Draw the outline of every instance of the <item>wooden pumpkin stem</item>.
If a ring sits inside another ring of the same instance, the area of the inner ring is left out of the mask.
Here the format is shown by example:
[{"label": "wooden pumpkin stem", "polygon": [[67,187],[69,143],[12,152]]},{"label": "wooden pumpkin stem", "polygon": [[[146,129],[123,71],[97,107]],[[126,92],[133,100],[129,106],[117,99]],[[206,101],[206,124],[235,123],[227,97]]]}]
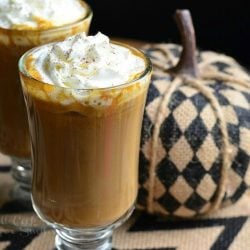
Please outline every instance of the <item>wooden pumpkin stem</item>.
[{"label": "wooden pumpkin stem", "polygon": [[170,72],[177,74],[186,75],[194,77],[198,77],[198,70],[196,56],[196,44],[195,33],[191,15],[189,11],[190,10],[177,10],[175,14],[175,18],[181,37],[183,49],[180,59],[177,65],[174,67],[170,69]]}]

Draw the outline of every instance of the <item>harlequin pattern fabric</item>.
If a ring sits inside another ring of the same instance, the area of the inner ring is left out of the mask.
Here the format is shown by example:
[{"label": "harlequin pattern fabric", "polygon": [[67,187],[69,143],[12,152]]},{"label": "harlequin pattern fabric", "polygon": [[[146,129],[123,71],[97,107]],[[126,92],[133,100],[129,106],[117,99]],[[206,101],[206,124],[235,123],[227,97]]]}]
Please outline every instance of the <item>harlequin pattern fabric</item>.
[{"label": "harlequin pattern fabric", "polygon": [[[221,192],[221,200],[218,207],[229,205],[239,200],[249,187],[250,179],[250,76],[233,58],[213,52],[197,52],[198,63],[201,74],[200,79],[179,79],[167,73],[166,69],[176,64],[180,57],[181,47],[174,44],[147,45],[144,49],[152,61],[154,67],[154,71],[146,103],[143,124],[140,155],[140,170],[138,207],[145,209],[152,213],[158,213],[164,215],[191,217],[209,212],[218,196],[218,192]],[[219,114],[225,125],[225,132],[228,136],[227,143],[228,166],[223,170],[224,152],[223,137],[221,125],[217,114]],[[169,90],[173,84],[177,86],[169,97],[168,101],[160,112],[160,107]],[[157,126],[158,125],[159,134],[155,144],[151,143]],[[210,95],[218,105],[217,111],[211,103]],[[152,153],[155,153],[155,163],[152,167]],[[160,124],[156,124],[158,118]]]}]

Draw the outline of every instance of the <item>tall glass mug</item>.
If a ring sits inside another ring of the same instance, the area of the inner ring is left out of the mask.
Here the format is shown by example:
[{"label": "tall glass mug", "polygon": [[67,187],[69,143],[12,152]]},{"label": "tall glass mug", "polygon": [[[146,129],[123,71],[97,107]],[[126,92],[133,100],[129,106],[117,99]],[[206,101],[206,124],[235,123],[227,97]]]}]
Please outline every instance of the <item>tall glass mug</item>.
[{"label": "tall glass mug", "polygon": [[83,2],[83,4],[87,11],[86,16],[80,20],[73,23],[58,27],[51,28],[46,30],[22,30],[6,29],[0,28],[0,151],[5,154],[11,156],[13,163],[12,170],[12,174],[17,184],[13,192],[14,197],[21,201],[29,203],[30,199],[31,178],[30,157],[30,147],[28,125],[24,101],[18,74],[18,68],[17,66],[19,58],[28,50],[38,45],[60,40],[63,40],[67,37],[82,32],[88,32],[92,16],[92,12],[89,6]]},{"label": "tall glass mug", "polygon": [[32,198],[33,206],[39,217],[56,230],[56,246],[60,249],[110,249],[112,231],[127,219],[132,212],[137,194],[139,145],[142,119],[146,96],[151,75],[151,64],[142,52],[123,44],[118,44],[127,48],[140,57],[145,61],[145,67],[143,72],[131,81],[115,87],[90,89],[70,89],[47,84],[33,78],[26,69],[28,62],[27,58],[39,48],[34,49],[28,52],[20,59],[19,66],[22,85],[27,107],[32,145],[32,163],[33,169]]}]

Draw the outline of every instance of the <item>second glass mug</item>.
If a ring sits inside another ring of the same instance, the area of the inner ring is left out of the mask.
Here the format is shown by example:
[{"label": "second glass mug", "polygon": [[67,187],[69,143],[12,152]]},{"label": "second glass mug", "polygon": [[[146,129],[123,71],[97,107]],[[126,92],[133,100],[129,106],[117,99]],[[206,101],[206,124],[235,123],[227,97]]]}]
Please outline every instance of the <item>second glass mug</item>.
[{"label": "second glass mug", "polygon": [[143,53],[131,47],[118,43],[118,45],[128,48],[135,54],[143,59],[145,63],[145,67],[142,73],[138,74],[135,79],[118,86],[96,89],[71,89],[48,84],[36,79],[29,74],[26,67],[29,58],[38,48],[28,51],[20,60],[19,65],[21,80],[27,108],[32,149],[32,169],[33,173],[32,188],[32,202],[37,215],[44,221],[56,230],[56,245],[58,249],[66,250],[87,249],[95,249],[102,250],[111,249],[111,243],[112,231],[126,220],[132,212],[137,195],[138,186],[138,164],[140,137],[143,112],[152,70],[150,61]]},{"label": "second glass mug", "polygon": [[12,159],[12,175],[16,183],[14,190],[12,190],[12,196],[26,206],[30,206],[31,173],[30,154],[30,143],[27,119],[26,111],[18,73],[18,60],[24,53],[33,47],[51,42],[62,40],[72,35],[82,32],[88,32],[92,17],[92,10],[85,2],[81,2],[87,11],[85,16],[81,19],[73,23],[44,30],[24,30],[6,29],[0,28],[0,152],[10,156]]}]

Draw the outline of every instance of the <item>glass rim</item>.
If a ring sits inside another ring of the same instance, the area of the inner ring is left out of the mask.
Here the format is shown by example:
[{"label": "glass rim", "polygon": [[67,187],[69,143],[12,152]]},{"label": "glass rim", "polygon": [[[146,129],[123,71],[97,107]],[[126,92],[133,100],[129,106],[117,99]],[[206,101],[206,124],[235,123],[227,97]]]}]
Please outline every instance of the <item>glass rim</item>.
[{"label": "glass rim", "polygon": [[93,12],[92,9],[89,4],[84,1],[80,1],[81,4],[85,6],[84,7],[86,10],[86,14],[81,18],[77,20],[70,23],[67,23],[63,25],[58,26],[54,26],[50,28],[44,29],[18,29],[6,28],[0,27],[0,31],[9,32],[14,32],[23,34],[24,33],[37,33],[48,32],[59,31],[63,29],[65,29],[74,25],[76,25],[92,17],[93,16]]},{"label": "glass rim", "polygon": [[131,80],[122,83],[118,85],[106,87],[97,88],[72,88],[54,85],[37,79],[30,75],[25,68],[25,63],[24,63],[27,57],[28,56],[32,54],[33,52],[43,48],[44,47],[52,45],[56,43],[56,42],[51,43],[42,45],[43,46],[36,47],[29,50],[21,56],[21,57],[18,62],[18,65],[19,73],[33,80],[38,83],[44,84],[46,86],[54,87],[59,89],[70,90],[82,90],[86,91],[101,90],[99,91],[105,90],[109,90],[122,88],[126,87],[135,83],[146,76],[150,73],[152,72],[152,64],[148,56],[143,52],[141,50],[127,44],[120,42],[111,40],[111,44],[117,45],[123,47],[124,47],[134,52],[136,52],[136,54],[140,54],[145,63],[145,67],[144,70],[139,73],[138,76]]}]

